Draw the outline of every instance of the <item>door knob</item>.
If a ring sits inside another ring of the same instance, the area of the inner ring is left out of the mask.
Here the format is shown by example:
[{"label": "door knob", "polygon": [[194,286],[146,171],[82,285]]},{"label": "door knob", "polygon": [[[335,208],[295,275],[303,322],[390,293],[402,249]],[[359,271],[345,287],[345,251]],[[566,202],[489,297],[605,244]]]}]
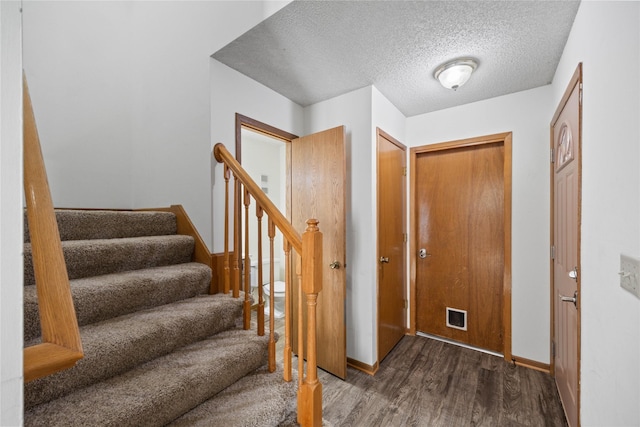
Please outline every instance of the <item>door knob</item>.
[{"label": "door knob", "polygon": [[380,263],[389,263],[389,257],[380,257]]},{"label": "door knob", "polygon": [[427,257],[432,255],[431,254],[427,252],[428,251],[424,248],[421,248],[419,251],[419,256],[422,260],[423,259]]},{"label": "door knob", "polygon": [[331,263],[330,264],[330,268],[333,269],[340,269],[340,262],[336,260]]},{"label": "door knob", "polygon": [[570,302],[574,304],[574,307],[578,308],[577,307],[577,293],[578,295],[577,289],[574,293],[573,297],[569,297],[561,295],[559,295],[562,302]]},{"label": "door knob", "polygon": [[574,267],[574,269],[568,273],[569,277],[577,281],[578,275],[577,267]]}]

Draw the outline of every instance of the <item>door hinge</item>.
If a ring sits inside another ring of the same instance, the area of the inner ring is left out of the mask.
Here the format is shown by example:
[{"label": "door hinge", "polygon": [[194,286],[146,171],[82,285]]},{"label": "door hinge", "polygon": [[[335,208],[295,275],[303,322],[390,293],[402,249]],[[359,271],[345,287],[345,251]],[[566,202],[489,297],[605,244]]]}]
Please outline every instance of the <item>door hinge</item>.
[{"label": "door hinge", "polygon": [[408,239],[407,234],[408,233],[403,233],[403,242],[406,243]]},{"label": "door hinge", "polygon": [[554,341],[551,341],[551,351],[552,359],[555,359],[556,354],[555,343]]},{"label": "door hinge", "polygon": [[550,150],[551,163],[555,163],[555,150],[556,149],[552,148]]},{"label": "door hinge", "polygon": [[554,260],[555,260],[555,246],[551,246],[551,259]]},{"label": "door hinge", "polygon": [[407,167],[405,167],[407,166],[403,167],[403,172],[402,170],[403,176],[405,176],[407,175]]},{"label": "door hinge", "polygon": [[408,309],[408,302],[405,298],[403,301],[404,307],[404,309]]},{"label": "door hinge", "polygon": [[580,83],[579,88],[579,103],[582,104],[583,98],[583,83]]}]

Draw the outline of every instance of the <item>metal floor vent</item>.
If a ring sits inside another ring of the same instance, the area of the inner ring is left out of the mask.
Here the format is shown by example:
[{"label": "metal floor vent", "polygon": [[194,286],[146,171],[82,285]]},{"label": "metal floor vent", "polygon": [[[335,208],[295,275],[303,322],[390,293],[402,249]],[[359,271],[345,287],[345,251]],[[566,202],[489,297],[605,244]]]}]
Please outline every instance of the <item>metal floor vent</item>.
[{"label": "metal floor vent", "polygon": [[448,307],[446,309],[446,326],[449,327],[461,330],[467,330],[467,313],[465,310],[455,309]]}]

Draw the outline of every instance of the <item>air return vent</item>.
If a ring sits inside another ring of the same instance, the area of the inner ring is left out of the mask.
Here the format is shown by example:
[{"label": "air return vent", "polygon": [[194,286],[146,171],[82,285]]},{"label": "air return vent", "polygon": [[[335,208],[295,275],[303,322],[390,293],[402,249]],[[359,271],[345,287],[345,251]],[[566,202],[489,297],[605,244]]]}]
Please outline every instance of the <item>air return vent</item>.
[{"label": "air return vent", "polygon": [[446,310],[446,323],[447,327],[449,327],[461,330],[467,330],[467,313],[465,310],[455,309],[447,307]]}]

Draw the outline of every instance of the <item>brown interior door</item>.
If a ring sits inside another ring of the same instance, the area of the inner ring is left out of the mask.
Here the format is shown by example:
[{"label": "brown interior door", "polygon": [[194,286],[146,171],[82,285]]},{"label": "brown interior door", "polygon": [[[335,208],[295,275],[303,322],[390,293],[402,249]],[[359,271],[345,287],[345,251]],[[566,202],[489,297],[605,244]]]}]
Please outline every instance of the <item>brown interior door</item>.
[{"label": "brown interior door", "polygon": [[[291,151],[291,204],[292,224],[301,234],[306,229],[306,219],[315,218],[319,220],[319,228],[323,235],[323,288],[318,297],[317,310],[317,363],[319,367],[343,379],[346,377],[346,338],[345,315],[346,281],[345,267],[346,259],[346,225],[345,196],[346,174],[345,135],[344,126],[331,129],[292,140]],[[297,308],[293,306],[294,320],[294,329],[297,324]],[[294,351],[298,350],[295,332],[292,337]]]},{"label": "brown interior door", "polygon": [[580,311],[579,296],[580,269],[579,264],[580,179],[579,173],[580,155],[580,128],[579,124],[580,86],[574,83],[574,88],[556,120],[552,124],[554,150],[553,179],[553,242],[554,246],[552,308],[554,310],[555,376],[557,386],[570,426],[578,426],[579,328]]},{"label": "brown interior door", "polygon": [[377,201],[378,211],[378,360],[380,363],[405,334],[406,315],[405,304],[405,245],[404,241],[405,225],[405,180],[406,148],[387,134],[379,130],[377,139],[378,149],[377,155],[378,173],[378,197]]},{"label": "brown interior door", "polygon": [[416,330],[500,353],[504,352],[503,299],[505,248],[505,231],[504,142],[498,142],[420,153],[415,160],[416,210],[416,244],[419,252],[416,256]]}]

